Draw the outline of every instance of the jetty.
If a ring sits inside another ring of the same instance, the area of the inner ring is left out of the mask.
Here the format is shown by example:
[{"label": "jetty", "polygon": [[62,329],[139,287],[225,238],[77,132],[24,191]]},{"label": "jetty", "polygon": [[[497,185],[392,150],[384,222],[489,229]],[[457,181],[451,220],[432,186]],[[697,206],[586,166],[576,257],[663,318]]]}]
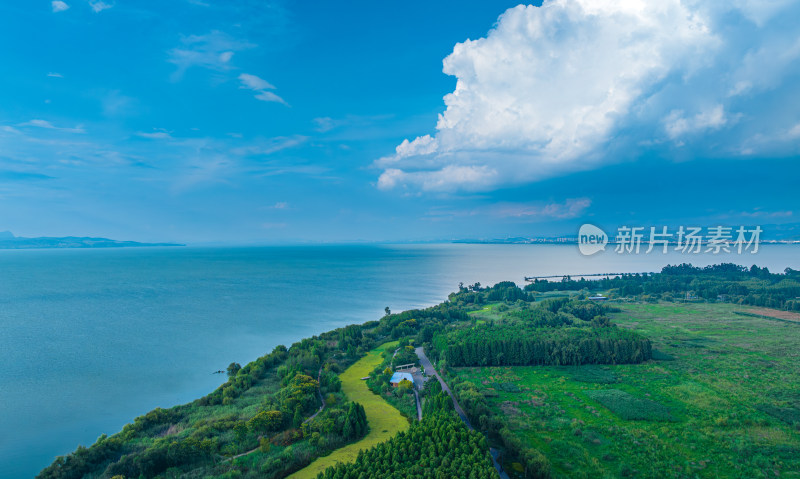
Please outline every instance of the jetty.
[{"label": "jetty", "polygon": [[580,274],[549,275],[545,276],[525,276],[524,279],[527,282],[532,282],[541,279],[552,279],[559,278],[566,279],[575,277],[579,278],[588,277],[606,277],[628,275],[649,275],[656,274],[653,272],[648,272],[632,273],[602,273]]}]

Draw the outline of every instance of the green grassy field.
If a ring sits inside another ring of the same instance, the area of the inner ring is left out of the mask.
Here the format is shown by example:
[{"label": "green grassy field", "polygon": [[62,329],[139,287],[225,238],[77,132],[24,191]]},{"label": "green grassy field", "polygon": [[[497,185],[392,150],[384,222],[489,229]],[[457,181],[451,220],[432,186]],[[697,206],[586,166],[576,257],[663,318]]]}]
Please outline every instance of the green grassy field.
[{"label": "green grassy field", "polygon": [[501,305],[497,303],[493,303],[482,307],[482,308],[468,313],[471,317],[476,318],[476,324],[482,324],[490,320],[499,320],[507,311],[519,309],[518,308]]},{"label": "green grassy field", "polygon": [[621,304],[622,312],[612,315],[618,326],[632,328],[650,337],[660,359],[637,365],[604,366],[463,368],[454,370],[459,379],[471,381],[486,395],[491,407],[522,440],[543,452],[551,462],[556,477],[729,478],[800,477],[800,326],[795,324],[733,314],[746,309],[728,304]]},{"label": "green grassy field", "polygon": [[363,358],[352,365],[339,376],[342,382],[342,390],[350,400],[358,402],[364,406],[370,429],[369,433],[361,440],[338,449],[329,455],[317,459],[308,466],[288,477],[295,479],[309,479],[314,478],[328,467],[341,462],[351,462],[355,460],[360,450],[370,448],[409,428],[409,422],[400,412],[367,388],[366,382],[360,379],[366,376],[378,365],[383,361],[381,354],[384,350],[397,347],[398,342],[386,343],[371,351]]}]

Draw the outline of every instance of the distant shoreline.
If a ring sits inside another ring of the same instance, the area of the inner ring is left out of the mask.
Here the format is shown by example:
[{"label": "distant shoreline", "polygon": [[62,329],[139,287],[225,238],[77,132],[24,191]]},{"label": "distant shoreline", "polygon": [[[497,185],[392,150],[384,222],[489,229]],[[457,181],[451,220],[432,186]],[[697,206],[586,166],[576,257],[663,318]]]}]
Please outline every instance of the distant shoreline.
[{"label": "distant shoreline", "polygon": [[8,236],[0,239],[0,249],[5,250],[32,249],[83,249],[106,248],[143,247],[160,247],[185,246],[185,244],[171,243],[146,243],[131,241],[121,241],[104,238],[82,237],[43,237],[31,238]]},{"label": "distant shoreline", "polygon": [[[574,246],[578,245],[578,241],[575,237],[574,239],[564,240],[560,239],[546,240],[458,240],[450,241],[451,244],[505,244],[528,245],[563,245]],[[758,245],[773,244],[800,245],[800,240],[762,240]],[[680,244],[674,240],[670,240],[665,243],[669,246],[676,246]],[[642,247],[650,244],[649,240],[642,239],[639,243]],[[621,243],[613,240],[606,243],[608,245],[617,245]],[[702,246],[706,246],[710,243],[704,240],[697,242]],[[663,242],[660,241],[653,243],[659,246],[663,246]],[[631,243],[622,243],[627,245]]]}]

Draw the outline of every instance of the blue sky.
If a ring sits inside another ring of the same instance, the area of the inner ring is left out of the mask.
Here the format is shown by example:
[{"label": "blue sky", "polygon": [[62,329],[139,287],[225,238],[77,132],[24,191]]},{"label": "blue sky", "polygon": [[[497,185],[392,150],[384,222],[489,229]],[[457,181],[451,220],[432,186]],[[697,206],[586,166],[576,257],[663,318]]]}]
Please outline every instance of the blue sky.
[{"label": "blue sky", "polygon": [[92,235],[134,240],[200,242],[377,241],[548,235],[575,232],[580,224],[777,224],[798,222],[800,204],[794,191],[800,174],[800,47],[798,2],[650,2],[552,1],[536,7],[508,2],[335,2],[38,0],[0,3],[3,74],[0,78],[0,227],[23,236]]}]

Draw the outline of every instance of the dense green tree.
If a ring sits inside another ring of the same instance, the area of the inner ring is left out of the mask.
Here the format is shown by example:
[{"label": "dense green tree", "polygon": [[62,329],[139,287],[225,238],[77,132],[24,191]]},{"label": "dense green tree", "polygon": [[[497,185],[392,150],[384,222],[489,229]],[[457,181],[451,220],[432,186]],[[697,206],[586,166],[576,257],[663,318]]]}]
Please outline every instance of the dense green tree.
[{"label": "dense green tree", "polygon": [[239,421],[234,427],[234,433],[236,434],[237,440],[240,443],[244,441],[249,431],[248,424],[243,421]]},{"label": "dense green tree", "polygon": [[689,264],[671,265],[665,266],[658,274],[628,274],[596,280],[588,280],[584,278],[576,280],[566,277],[561,281],[536,280],[526,286],[525,290],[531,292],[539,292],[576,290],[609,291],[614,295],[631,297],[640,295],[671,300],[682,299],[715,301],[719,300],[749,305],[800,311],[800,272],[787,268],[783,274],[772,273],[766,268],[761,268],[755,265],[749,268],[728,263],[701,267],[695,267]]},{"label": "dense green tree", "polygon": [[303,421],[303,418],[302,409],[299,404],[295,409],[293,417],[293,426],[296,428],[300,427]]},{"label": "dense green tree", "polygon": [[389,440],[367,450],[362,450],[354,462],[330,467],[318,475],[318,479],[354,478],[466,478],[493,479],[499,477],[490,457],[486,439],[479,433],[470,430],[451,412],[444,410],[434,411],[420,422],[415,422],[408,431],[400,433]]},{"label": "dense green tree", "polygon": [[652,346],[649,340],[629,330],[609,327],[596,328],[590,327],[546,329],[539,328],[523,329],[517,326],[494,327],[490,325],[441,334],[434,337],[434,345],[450,366],[546,365],[617,364],[640,363],[652,357]]},{"label": "dense green tree", "polygon": [[283,414],[281,411],[273,410],[265,410],[259,412],[249,420],[247,424],[249,429],[255,433],[260,434],[280,430],[283,424]]},{"label": "dense green tree", "polygon": [[239,371],[242,368],[240,364],[235,362],[232,362],[227,368],[227,373],[228,377],[231,377],[236,375]]},{"label": "dense green tree", "polygon": [[351,402],[347,412],[342,435],[347,439],[352,439],[361,437],[366,434],[368,427],[368,423],[363,405],[355,402]]}]

